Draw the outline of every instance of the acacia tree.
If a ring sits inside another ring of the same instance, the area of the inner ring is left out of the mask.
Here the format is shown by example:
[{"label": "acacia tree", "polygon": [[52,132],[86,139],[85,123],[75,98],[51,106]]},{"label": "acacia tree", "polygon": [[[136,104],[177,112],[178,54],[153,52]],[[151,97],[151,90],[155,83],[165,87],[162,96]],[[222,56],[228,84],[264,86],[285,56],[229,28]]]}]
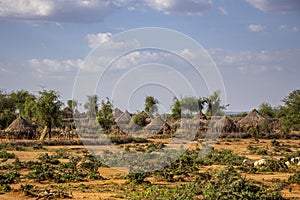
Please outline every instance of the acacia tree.
[{"label": "acacia tree", "polygon": [[36,109],[36,113],[37,119],[41,125],[45,126],[44,132],[45,130],[44,136],[48,135],[50,139],[51,137],[51,130],[53,126],[59,126],[61,121],[61,114],[60,110],[63,104],[58,93],[57,92],[53,90],[49,90],[49,91],[44,90],[39,92],[39,97],[38,97],[36,105],[38,109]]},{"label": "acacia tree", "polygon": [[283,103],[284,101],[284,106],[279,107],[279,116],[285,128],[296,130],[300,130],[300,90],[298,89],[299,90],[295,90],[282,100]]},{"label": "acacia tree", "polygon": [[273,118],[276,116],[276,112],[269,103],[263,102],[259,107],[258,111],[263,115],[268,117]]},{"label": "acacia tree", "polygon": [[230,105],[221,105],[220,91],[215,91],[213,94],[208,97],[205,98],[204,101],[207,105],[206,115],[210,116],[217,115],[222,115],[224,114],[224,110]]},{"label": "acacia tree", "polygon": [[97,120],[101,127],[106,133],[110,131],[108,130],[111,130],[111,126],[112,126],[114,122],[113,115],[113,106],[111,101],[110,101],[108,97],[106,100],[106,103],[103,99],[101,103],[101,108],[98,113]]},{"label": "acacia tree", "polygon": [[151,116],[155,113],[157,113],[158,109],[157,104],[158,104],[158,100],[156,99],[152,96],[146,96],[145,101],[145,112]]},{"label": "acacia tree", "polygon": [[173,102],[174,102],[172,108],[172,115],[171,113],[172,118],[176,120],[181,118],[181,106],[180,102],[178,98],[174,97]]},{"label": "acacia tree", "polygon": [[95,119],[97,115],[98,111],[98,96],[96,95],[90,95],[92,96],[87,96],[87,101],[84,105],[84,107],[86,110],[87,117],[90,119]]},{"label": "acacia tree", "polygon": [[35,119],[36,116],[35,116],[37,112],[37,105],[36,98],[33,94],[32,96],[27,96],[24,103],[20,108],[20,112],[22,116],[26,119],[30,121],[34,121],[32,120]]}]

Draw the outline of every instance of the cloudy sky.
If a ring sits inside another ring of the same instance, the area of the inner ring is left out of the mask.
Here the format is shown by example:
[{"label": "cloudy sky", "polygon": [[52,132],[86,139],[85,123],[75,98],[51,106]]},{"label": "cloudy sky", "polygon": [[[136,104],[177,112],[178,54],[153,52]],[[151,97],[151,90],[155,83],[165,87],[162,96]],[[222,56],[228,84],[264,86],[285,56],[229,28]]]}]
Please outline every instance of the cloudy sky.
[{"label": "cloudy sky", "polygon": [[[13,90],[26,89],[35,92],[40,90],[41,86],[51,89],[59,90],[63,100],[71,99],[76,78],[79,70],[96,74],[97,70],[91,66],[87,66],[84,61],[91,51],[101,43],[107,41],[116,34],[136,28],[149,27],[160,27],[174,30],[182,33],[198,42],[207,52],[215,63],[223,80],[226,93],[226,102],[230,104],[229,111],[243,111],[258,107],[263,102],[268,102],[275,106],[281,105],[281,101],[289,92],[300,87],[299,77],[300,73],[300,1],[296,0],[152,0],[0,0],[0,87],[9,91]],[[137,51],[123,57],[115,63],[115,69],[106,75],[105,80],[112,84],[116,83],[109,80],[120,80],[116,74],[123,73],[127,65],[136,64],[143,64],[143,68],[139,68],[135,73],[150,73],[151,69],[162,74],[172,73],[165,66],[175,66],[173,58],[165,53],[152,51]],[[182,67],[176,71],[185,75],[185,80],[190,80],[197,90],[197,95],[207,95],[208,91],[198,86],[188,69],[189,65],[178,62]],[[131,38],[130,40],[110,43],[110,49],[139,48],[141,43],[138,39]],[[144,95],[148,95],[147,91],[156,90],[157,94],[172,96],[156,85],[151,88],[145,86],[143,90],[135,89]],[[182,44],[177,53],[181,55],[192,55],[191,50]],[[122,86],[127,85],[126,80],[130,83],[129,79],[122,78]],[[155,66],[148,66],[147,62],[151,63],[156,62]],[[99,96],[103,98],[107,94],[100,92]],[[141,103],[131,109],[140,109]],[[105,60],[108,55],[103,54],[101,59]],[[165,75],[174,78],[175,74]],[[159,99],[166,100],[163,95]],[[139,96],[132,92],[132,96]]]}]

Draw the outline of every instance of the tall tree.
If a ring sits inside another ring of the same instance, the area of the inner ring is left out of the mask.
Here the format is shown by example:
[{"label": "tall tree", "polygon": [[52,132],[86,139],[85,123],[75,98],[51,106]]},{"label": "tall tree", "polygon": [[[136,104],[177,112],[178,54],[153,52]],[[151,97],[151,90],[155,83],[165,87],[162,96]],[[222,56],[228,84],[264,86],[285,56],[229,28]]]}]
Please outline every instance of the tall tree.
[{"label": "tall tree", "polygon": [[145,101],[145,112],[151,116],[156,113],[158,112],[158,106],[157,108],[158,100],[156,99],[152,96],[146,96]]},{"label": "tall tree", "polygon": [[269,103],[263,102],[259,107],[258,112],[267,117],[274,118],[276,116],[276,112]]},{"label": "tall tree", "polygon": [[49,91],[44,90],[39,92],[39,96],[37,100],[37,118],[41,125],[45,126],[44,132],[45,131],[44,135],[42,138],[47,135],[51,138],[51,130],[53,126],[59,126],[61,121],[61,115],[60,110],[63,104],[58,93],[57,92],[53,90],[49,90]]},{"label": "tall tree", "polygon": [[108,97],[106,100],[106,102],[102,100],[101,104],[101,108],[98,113],[97,120],[103,130],[107,133],[110,131],[112,126],[114,122],[113,115],[113,107],[112,103]]},{"label": "tall tree", "polygon": [[217,115],[222,115],[224,114],[224,110],[230,105],[221,105],[220,91],[215,91],[213,94],[208,97],[205,98],[205,101],[207,105],[207,108],[206,115],[210,116]]},{"label": "tall tree", "polygon": [[68,108],[73,109],[71,110],[76,110],[78,106],[78,101],[73,99],[72,100],[68,100],[67,103]]},{"label": "tall tree", "polygon": [[36,119],[37,107],[36,97],[34,96],[27,96],[24,103],[20,108],[20,112],[22,116],[26,119],[30,121],[34,121],[32,120]]},{"label": "tall tree", "polygon": [[180,102],[178,98],[174,97],[173,102],[174,102],[172,108],[172,115],[171,113],[172,118],[176,120],[181,118],[181,106]]},{"label": "tall tree", "polygon": [[286,97],[282,100],[284,104],[284,106],[281,106],[279,109],[279,116],[282,122],[285,127],[293,130],[300,130],[300,90],[298,89],[292,92]]},{"label": "tall tree", "polygon": [[96,118],[98,111],[98,96],[96,95],[90,95],[92,96],[87,96],[87,101],[84,105],[84,107],[86,110],[87,117],[92,120],[96,119]]}]

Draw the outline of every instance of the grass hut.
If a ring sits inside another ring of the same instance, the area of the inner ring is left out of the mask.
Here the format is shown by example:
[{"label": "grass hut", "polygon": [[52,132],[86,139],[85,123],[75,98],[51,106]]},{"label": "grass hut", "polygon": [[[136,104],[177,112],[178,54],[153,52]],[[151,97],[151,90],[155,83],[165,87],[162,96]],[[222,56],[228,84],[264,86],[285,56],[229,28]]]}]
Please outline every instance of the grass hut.
[{"label": "grass hut", "polygon": [[119,116],[115,121],[118,125],[126,124],[128,125],[130,123],[131,119],[131,115],[127,110]]},{"label": "grass hut", "polygon": [[234,122],[229,118],[225,115],[223,117],[214,124],[214,128],[217,132],[224,133],[229,133],[237,131],[237,128]]},{"label": "grass hut", "polygon": [[256,128],[257,128],[259,124],[266,120],[256,109],[253,109],[250,113],[240,120],[239,119],[238,124],[240,131],[246,131],[250,129],[251,127]]},{"label": "grass hut", "polygon": [[115,108],[113,111],[113,115],[114,119],[116,119],[120,117],[123,113],[119,108]]},{"label": "grass hut", "polygon": [[199,120],[197,119],[203,120],[207,120],[207,118],[205,114],[204,114],[200,111],[198,112],[197,113],[193,118],[195,120]]},{"label": "grass hut", "polygon": [[149,134],[154,134],[161,133],[165,122],[162,120],[160,116],[156,116],[155,118],[151,120],[151,121],[144,129],[145,132]]},{"label": "grass hut", "polygon": [[9,136],[13,136],[13,138],[18,139],[34,139],[36,131],[34,126],[21,117],[21,115],[17,115],[19,116],[5,129],[5,133]]}]

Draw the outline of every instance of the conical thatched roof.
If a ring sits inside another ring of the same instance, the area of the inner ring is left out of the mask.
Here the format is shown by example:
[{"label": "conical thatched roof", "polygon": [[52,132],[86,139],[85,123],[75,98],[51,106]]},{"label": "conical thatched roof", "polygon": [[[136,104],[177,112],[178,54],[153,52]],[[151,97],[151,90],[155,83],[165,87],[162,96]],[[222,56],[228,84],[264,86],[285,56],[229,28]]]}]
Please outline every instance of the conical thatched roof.
[{"label": "conical thatched roof", "polygon": [[198,120],[199,119],[206,120],[207,118],[205,114],[204,114],[200,111],[198,112],[197,113],[193,118],[193,120]]},{"label": "conical thatched roof", "polygon": [[113,117],[116,119],[120,117],[123,113],[119,108],[115,108],[113,111]]},{"label": "conical thatched roof", "polygon": [[164,123],[164,122],[161,118],[160,116],[156,116],[155,118],[151,120],[151,121],[145,128],[145,129],[150,130],[154,130],[161,129],[163,127]]},{"label": "conical thatched roof", "polygon": [[240,120],[239,119],[238,124],[243,126],[245,125],[250,126],[254,126],[258,124],[264,120],[266,119],[255,109],[253,109],[249,114]]},{"label": "conical thatched roof", "polygon": [[214,124],[214,129],[220,132],[226,133],[229,132],[234,132],[238,129],[237,128],[235,124],[232,120],[225,115],[223,117]]},{"label": "conical thatched roof", "polygon": [[129,124],[131,120],[131,116],[129,112],[127,110],[119,116],[116,120],[116,123],[119,124]]},{"label": "conical thatched roof", "polygon": [[19,115],[5,130],[6,133],[10,133],[15,135],[16,137],[21,138],[26,138],[30,139],[33,138],[33,135],[35,131],[35,127],[33,126]]}]

